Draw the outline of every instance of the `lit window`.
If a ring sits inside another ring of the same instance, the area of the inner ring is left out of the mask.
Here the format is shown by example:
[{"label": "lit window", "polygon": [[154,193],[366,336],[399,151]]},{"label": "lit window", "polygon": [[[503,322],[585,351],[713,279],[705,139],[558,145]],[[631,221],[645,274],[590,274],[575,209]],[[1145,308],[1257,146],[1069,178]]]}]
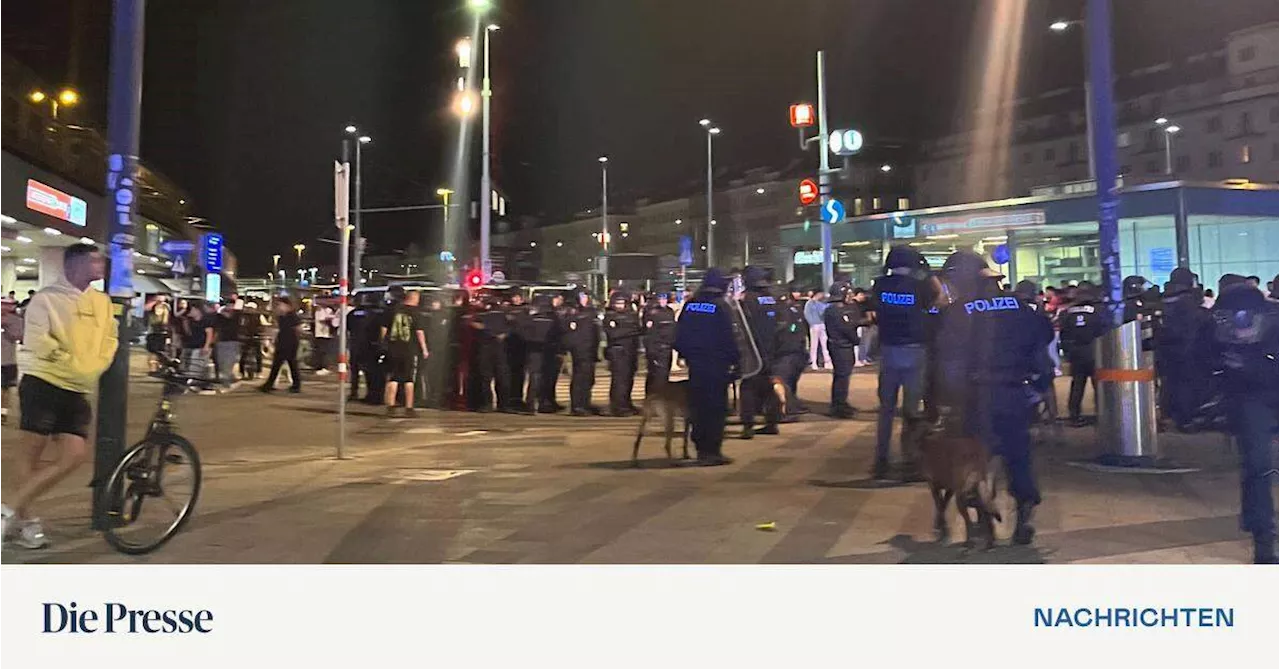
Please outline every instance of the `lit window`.
[{"label": "lit window", "polygon": [[864,206],[862,198],[859,197],[854,199],[854,216],[860,216],[864,214]]},{"label": "lit window", "polygon": [[1251,162],[1251,150],[1250,145],[1246,144],[1241,146],[1240,155],[1240,161],[1243,165]]},{"label": "lit window", "polygon": [[873,197],[872,202],[872,210],[874,211],[879,210],[881,206],[881,202],[879,197]]},{"label": "lit window", "polygon": [[909,198],[905,197],[899,197],[897,203],[897,209],[900,211],[909,209],[910,205]]}]

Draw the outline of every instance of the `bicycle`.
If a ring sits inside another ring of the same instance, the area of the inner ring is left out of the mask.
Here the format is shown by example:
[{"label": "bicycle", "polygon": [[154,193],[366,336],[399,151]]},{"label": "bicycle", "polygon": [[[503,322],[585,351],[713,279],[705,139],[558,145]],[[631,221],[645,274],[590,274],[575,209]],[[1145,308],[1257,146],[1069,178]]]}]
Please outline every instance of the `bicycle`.
[{"label": "bicycle", "polygon": [[[180,374],[180,362],[172,359],[164,369],[152,375],[163,380],[164,386],[155,412],[144,437],[124,454],[101,489],[101,508],[106,509],[106,526],[102,533],[107,543],[122,553],[136,555],[152,552],[171,539],[189,520],[199,496],[202,478],[200,459],[193,445],[176,432],[172,408],[174,396],[195,390],[211,388],[214,382]],[[154,522],[142,512],[159,509],[162,513],[166,508],[174,513],[171,519]],[[184,468],[190,470],[189,485],[174,485],[175,478]],[[188,486],[190,490],[175,503],[173,492],[181,493]],[[158,536],[150,536],[149,528],[159,528]],[[148,498],[155,498],[155,502],[147,504]]]}]

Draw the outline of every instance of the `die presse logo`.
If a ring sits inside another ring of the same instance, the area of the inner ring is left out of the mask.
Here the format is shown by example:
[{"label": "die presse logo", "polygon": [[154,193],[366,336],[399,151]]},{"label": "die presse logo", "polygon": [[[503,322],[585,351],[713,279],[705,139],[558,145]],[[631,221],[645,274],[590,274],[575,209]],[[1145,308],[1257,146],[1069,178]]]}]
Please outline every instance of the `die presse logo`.
[{"label": "die presse logo", "polygon": [[75,601],[66,603],[47,602],[42,604],[43,614],[43,634],[207,634],[212,632],[213,614],[210,610],[165,610],[132,608],[122,603],[104,603],[100,608],[80,607]]}]

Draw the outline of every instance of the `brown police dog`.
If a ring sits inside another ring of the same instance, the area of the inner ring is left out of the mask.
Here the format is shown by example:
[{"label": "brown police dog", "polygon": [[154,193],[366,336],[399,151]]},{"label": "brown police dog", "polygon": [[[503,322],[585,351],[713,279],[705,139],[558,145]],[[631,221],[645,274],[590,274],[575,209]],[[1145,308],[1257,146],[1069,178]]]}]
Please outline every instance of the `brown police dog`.
[{"label": "brown police dog", "polygon": [[684,380],[666,382],[657,386],[646,394],[640,414],[641,418],[637,436],[633,447],[632,462],[633,466],[638,466],[638,452],[645,433],[645,428],[650,417],[661,413],[664,419],[665,450],[668,461],[673,459],[671,443],[675,430],[675,419],[678,414],[683,418],[682,431],[682,459],[689,459],[688,445],[690,428],[688,408],[688,382]]},{"label": "brown police dog", "polygon": [[[921,471],[928,483],[935,505],[934,529],[939,541],[945,541],[948,535],[946,514],[949,503],[954,495],[957,509],[964,520],[966,532],[964,546],[972,547],[979,532],[984,535],[985,547],[990,550],[995,544],[995,522],[1003,522],[1002,515],[994,507],[994,490],[990,473],[994,464],[986,447],[979,438],[933,429],[926,421],[918,420],[908,427],[906,437],[916,440],[921,458]],[[970,509],[976,514],[976,519],[970,516]]]}]

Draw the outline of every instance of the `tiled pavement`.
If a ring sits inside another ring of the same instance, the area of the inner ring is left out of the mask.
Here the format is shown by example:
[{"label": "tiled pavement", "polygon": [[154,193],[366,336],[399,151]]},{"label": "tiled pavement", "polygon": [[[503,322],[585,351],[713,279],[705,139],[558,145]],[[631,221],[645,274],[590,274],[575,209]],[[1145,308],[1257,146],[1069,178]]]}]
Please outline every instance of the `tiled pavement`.
[{"label": "tiled pavement", "polygon": [[[661,440],[645,440],[642,469],[627,467],[636,420],[427,412],[419,419],[388,421],[359,406],[351,422],[353,460],[331,459],[333,418],[326,409],[332,383],[320,382],[299,397],[239,393],[213,398],[191,398],[189,429],[206,458],[206,482],[198,513],[185,532],[155,554],[136,558],[115,554],[88,529],[84,488],[60,489],[44,511],[58,546],[36,554],[5,548],[4,561],[123,563],[135,562],[364,563],[1239,563],[1249,561],[1248,543],[1238,529],[1238,483],[1230,447],[1221,437],[1168,435],[1163,441],[1170,456],[1199,470],[1180,475],[1102,474],[1071,464],[1091,453],[1089,430],[1068,430],[1068,444],[1039,446],[1037,467],[1046,499],[1038,514],[1040,534],[1034,546],[970,552],[932,539],[931,502],[924,486],[881,486],[867,480],[875,427],[869,420],[833,421],[816,415],[783,427],[783,436],[726,442],[737,463],[719,468],[668,468],[660,458]],[[824,374],[806,374],[801,393],[810,402],[824,396],[830,383]],[[854,404],[869,406],[875,376],[855,376]]]}]

